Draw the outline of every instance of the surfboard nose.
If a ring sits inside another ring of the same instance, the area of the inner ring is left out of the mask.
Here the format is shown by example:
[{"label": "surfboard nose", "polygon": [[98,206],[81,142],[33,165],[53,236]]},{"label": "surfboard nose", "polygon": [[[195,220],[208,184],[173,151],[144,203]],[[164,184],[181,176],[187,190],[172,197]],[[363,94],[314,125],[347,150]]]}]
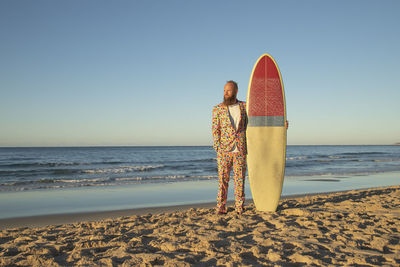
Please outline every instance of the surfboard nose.
[{"label": "surfboard nose", "polygon": [[255,68],[254,68],[251,81],[249,85],[248,104],[248,117],[261,116],[268,116],[279,117],[284,116],[285,107],[284,106],[283,86],[278,68],[273,59],[269,56],[262,56],[256,64]]}]

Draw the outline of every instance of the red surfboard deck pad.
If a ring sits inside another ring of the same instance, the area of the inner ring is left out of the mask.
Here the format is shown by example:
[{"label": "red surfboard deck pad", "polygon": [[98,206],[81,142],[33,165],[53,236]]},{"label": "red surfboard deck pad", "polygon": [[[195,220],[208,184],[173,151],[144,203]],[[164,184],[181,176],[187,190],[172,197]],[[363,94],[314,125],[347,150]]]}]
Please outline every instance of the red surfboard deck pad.
[{"label": "red surfboard deck pad", "polygon": [[248,101],[249,101],[249,108],[248,112],[249,122],[248,126],[284,126],[284,102],[281,79],[276,65],[272,58],[265,54],[258,62],[253,73],[253,78],[250,87],[251,88]]}]

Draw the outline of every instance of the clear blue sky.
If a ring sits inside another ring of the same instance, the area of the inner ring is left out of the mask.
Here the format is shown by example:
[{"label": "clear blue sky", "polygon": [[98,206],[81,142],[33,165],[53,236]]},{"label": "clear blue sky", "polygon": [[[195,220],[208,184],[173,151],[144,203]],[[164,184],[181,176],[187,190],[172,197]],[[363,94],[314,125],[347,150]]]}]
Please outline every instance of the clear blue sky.
[{"label": "clear blue sky", "polygon": [[0,6],[0,146],[68,146],[91,145],[211,145],[211,108],[220,102],[225,81],[232,79],[239,83],[239,99],[245,100],[250,73],[257,58],[266,51],[275,58],[281,70],[285,86],[288,118],[290,122],[287,144],[391,144],[400,141],[400,0],[373,1],[183,1],[104,1],[96,0],[74,1],[28,1],[2,0]]}]

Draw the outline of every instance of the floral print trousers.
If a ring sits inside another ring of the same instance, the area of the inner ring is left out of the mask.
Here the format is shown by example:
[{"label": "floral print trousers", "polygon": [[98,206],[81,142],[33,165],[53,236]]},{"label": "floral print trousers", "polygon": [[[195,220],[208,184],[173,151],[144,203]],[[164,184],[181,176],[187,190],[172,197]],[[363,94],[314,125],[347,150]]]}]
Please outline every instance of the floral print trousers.
[{"label": "floral print trousers", "polygon": [[230,174],[233,166],[233,176],[235,184],[235,207],[236,211],[240,213],[243,212],[244,203],[245,199],[244,188],[245,177],[246,167],[246,154],[239,152],[219,152],[217,158],[218,166],[219,186],[217,200],[217,210],[223,213],[226,213],[226,204],[228,189]]}]

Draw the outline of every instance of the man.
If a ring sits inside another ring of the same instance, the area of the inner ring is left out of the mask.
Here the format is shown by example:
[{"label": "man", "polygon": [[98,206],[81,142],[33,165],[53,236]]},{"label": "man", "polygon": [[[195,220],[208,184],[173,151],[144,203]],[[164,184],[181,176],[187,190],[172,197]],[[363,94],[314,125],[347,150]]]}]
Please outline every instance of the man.
[{"label": "man", "polygon": [[229,80],[224,87],[224,95],[223,102],[213,108],[212,117],[212,131],[214,143],[213,147],[217,153],[219,185],[217,200],[217,214],[223,214],[227,213],[226,204],[230,173],[233,166],[233,176],[235,184],[235,209],[238,214],[242,214],[243,212],[245,198],[244,189],[246,166],[247,147],[246,140],[246,131],[247,123],[246,106],[245,102],[237,100],[238,86],[236,82]]}]

